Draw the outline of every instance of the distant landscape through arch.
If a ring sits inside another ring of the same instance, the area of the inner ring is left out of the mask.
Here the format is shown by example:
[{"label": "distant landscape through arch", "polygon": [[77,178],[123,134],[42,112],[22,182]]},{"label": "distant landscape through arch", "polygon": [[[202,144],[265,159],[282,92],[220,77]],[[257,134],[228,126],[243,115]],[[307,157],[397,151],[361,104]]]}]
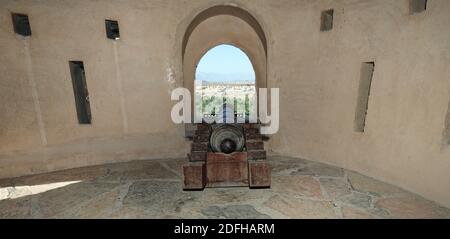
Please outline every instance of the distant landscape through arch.
[{"label": "distant landscape through arch", "polygon": [[195,76],[195,99],[196,109],[201,109],[202,117],[214,117],[220,110],[223,104],[233,105],[233,114],[243,117],[244,112],[247,116],[250,112],[254,113],[255,99],[256,95],[255,80],[255,73],[251,61],[245,52],[234,46],[226,44],[222,44],[212,48],[205,54],[201,58],[197,66]]}]

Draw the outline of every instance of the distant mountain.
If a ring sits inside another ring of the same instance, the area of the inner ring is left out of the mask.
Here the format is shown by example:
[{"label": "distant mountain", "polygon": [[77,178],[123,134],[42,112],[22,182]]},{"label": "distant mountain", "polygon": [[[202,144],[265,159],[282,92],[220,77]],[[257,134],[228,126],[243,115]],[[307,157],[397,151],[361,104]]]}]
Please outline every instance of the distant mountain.
[{"label": "distant mountain", "polygon": [[198,72],[196,75],[196,80],[200,80],[204,82],[204,83],[208,83],[233,84],[255,84],[254,75],[249,74],[237,73],[230,73],[224,74],[218,73],[214,73]]},{"label": "distant mountain", "polygon": [[222,82],[218,82],[202,81],[202,85],[204,86],[213,85],[254,85],[255,83],[256,82],[250,81],[234,81]]}]

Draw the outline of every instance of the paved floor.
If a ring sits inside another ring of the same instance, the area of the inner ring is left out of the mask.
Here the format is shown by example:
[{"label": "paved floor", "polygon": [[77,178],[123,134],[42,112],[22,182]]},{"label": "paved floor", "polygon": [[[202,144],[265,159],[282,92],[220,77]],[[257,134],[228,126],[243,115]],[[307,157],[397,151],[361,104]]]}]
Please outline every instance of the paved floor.
[{"label": "paved floor", "polygon": [[395,187],[353,172],[320,163],[284,157],[270,157],[270,161],[273,167],[271,189],[225,188],[186,192],[181,190],[180,166],[185,160],[164,160],[138,161],[74,169],[26,177],[0,180],[0,218],[450,218],[450,210],[439,206],[418,196]]}]

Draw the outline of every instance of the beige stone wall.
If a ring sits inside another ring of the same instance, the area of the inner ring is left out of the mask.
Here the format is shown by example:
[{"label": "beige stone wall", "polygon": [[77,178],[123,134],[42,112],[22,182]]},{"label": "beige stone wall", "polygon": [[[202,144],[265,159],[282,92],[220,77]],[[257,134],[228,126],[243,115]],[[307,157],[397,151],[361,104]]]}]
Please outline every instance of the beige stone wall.
[{"label": "beige stone wall", "polygon": [[[430,0],[426,11],[410,16],[408,0],[320,0],[252,0],[216,1],[198,0],[186,1],[176,0],[86,1],[54,0],[42,1],[24,0],[20,1],[0,0],[0,178],[100,163],[150,158],[183,157],[189,145],[183,137],[183,128],[170,122],[170,90],[184,83],[181,54],[182,39],[188,26],[198,13],[212,6],[226,3],[246,9],[258,20],[267,38],[267,86],[280,88],[280,130],[267,145],[273,154],[282,154],[325,162],[355,170],[400,186],[450,207],[450,146],[444,144],[443,135],[450,96],[450,2],[446,0]],[[84,60],[93,116],[93,125],[80,126],[77,121],[68,60]],[[354,133],[354,121],[360,75],[361,63],[375,61],[375,66],[364,133]],[[28,40],[13,34],[10,12],[28,13],[33,34]],[[104,19],[119,20],[121,39],[115,43],[105,38]],[[334,8],[334,28],[327,32],[320,32],[321,11]]]},{"label": "beige stone wall", "polygon": [[[172,124],[170,118],[170,89],[173,84],[171,62],[178,17],[170,12],[177,7],[177,2],[151,1],[2,1],[0,5],[0,72],[1,76],[0,99],[1,103],[0,170],[0,178],[100,163],[138,159],[184,156],[188,145],[182,136],[183,129]],[[69,66],[69,60],[84,60],[92,113],[92,125],[78,125]],[[31,38],[25,39],[13,33],[10,12],[28,13],[32,30]],[[122,39],[116,42],[106,39],[104,19],[115,19],[119,21]]]},{"label": "beige stone wall", "polygon": [[[400,186],[446,205],[450,207],[450,146],[443,144],[443,134],[450,95],[450,32],[448,28],[450,21],[450,2],[445,0],[428,1],[427,11],[413,16],[409,14],[408,1],[368,1],[304,1],[301,7],[292,7],[281,13],[273,12],[273,21],[268,21],[274,26],[284,26],[271,28],[275,41],[272,47],[272,59],[269,64],[272,74],[268,79],[275,79],[281,92],[281,129],[272,143],[272,148],[276,153],[311,159],[345,167]],[[365,133],[354,132],[354,121],[360,75],[361,63],[375,61],[375,71],[373,77],[366,121]],[[334,29],[329,32],[319,32],[319,11],[334,7]],[[286,34],[294,34],[298,37],[290,37]],[[293,24],[282,24],[288,21]],[[283,60],[282,64],[274,63]]]}]

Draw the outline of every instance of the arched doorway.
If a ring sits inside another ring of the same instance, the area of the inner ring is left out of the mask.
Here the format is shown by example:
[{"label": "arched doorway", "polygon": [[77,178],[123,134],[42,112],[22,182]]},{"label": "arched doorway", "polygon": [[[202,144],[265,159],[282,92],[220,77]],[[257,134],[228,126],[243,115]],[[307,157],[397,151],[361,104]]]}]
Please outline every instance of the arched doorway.
[{"label": "arched doorway", "polygon": [[255,73],[252,63],[246,53],[240,49],[234,46],[226,44],[221,44],[210,49],[200,60],[197,66],[195,74],[195,84],[194,93],[195,109],[199,112],[201,116],[209,121],[216,119],[218,115],[223,114],[223,105],[232,107],[225,110],[232,114],[233,120],[235,117],[244,121],[252,115],[256,115],[256,98]]},{"label": "arched doorway", "polygon": [[[211,49],[216,46],[223,44],[235,46],[245,52],[252,64],[255,74],[255,89],[257,94],[259,88],[263,88],[267,87],[267,43],[266,38],[261,26],[255,18],[248,12],[238,7],[230,6],[215,6],[207,9],[196,15],[188,26],[183,37],[182,46],[182,58],[183,86],[190,90],[191,94],[195,92],[194,87],[197,65],[202,57]],[[192,97],[192,112],[194,112],[194,97]]]}]

